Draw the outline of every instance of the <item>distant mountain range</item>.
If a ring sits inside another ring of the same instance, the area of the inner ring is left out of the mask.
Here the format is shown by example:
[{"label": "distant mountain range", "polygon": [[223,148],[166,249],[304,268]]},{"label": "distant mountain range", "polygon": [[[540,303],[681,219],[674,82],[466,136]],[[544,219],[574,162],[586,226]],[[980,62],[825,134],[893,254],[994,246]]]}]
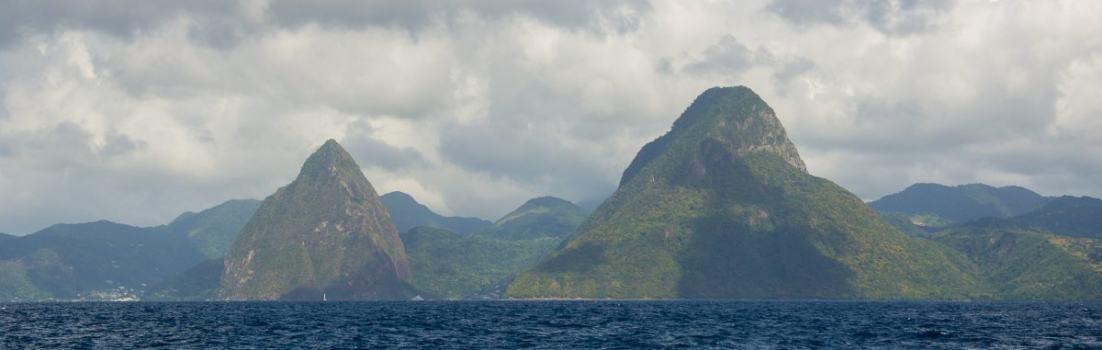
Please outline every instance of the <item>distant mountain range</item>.
[{"label": "distant mountain range", "polygon": [[1088,197],[1045,197],[1023,187],[917,184],[868,204],[835,183],[810,175],[772,108],[748,87],[711,88],[698,97],[661,137],[643,146],[623,173],[618,190],[601,203],[581,206],[555,197],[535,197],[494,222],[473,218],[441,216],[401,191],[378,196],[356,162],[335,140],[327,141],[305,161],[297,178],[264,200],[233,200],[196,213],[185,213],[163,226],[137,227],[104,221],[55,225],[26,236],[0,235],[0,301],[67,300],[312,300],[555,298],[705,298],[1039,300],[1102,300],[1102,200]]},{"label": "distant mountain range", "polygon": [[137,298],[150,286],[190,268],[201,261],[224,250],[224,242],[232,241],[260,202],[251,200],[233,200],[197,213],[185,213],[168,225],[142,228],[105,221],[76,224],[59,224],[25,236],[4,236],[0,242],[0,281],[0,285],[18,281],[19,287],[0,287],[0,300],[39,300],[46,299],[69,300],[101,300]]},{"label": "distant mountain range", "polygon": [[892,194],[870,203],[869,206],[881,212],[915,214],[932,214],[951,222],[965,222],[987,217],[1007,217],[1020,215],[1038,209],[1047,203],[1049,199],[1025,188],[1016,186],[994,187],[982,184],[973,184],[950,187],[938,184],[921,183],[913,185],[898,193]]},{"label": "distant mountain range", "polygon": [[924,236],[962,252],[974,266],[973,271],[989,283],[990,293],[987,297],[997,299],[1102,299],[1102,226],[1102,200],[1089,197],[1043,197],[1030,190],[1019,187],[997,188],[980,184],[951,187],[933,184],[919,184],[870,204],[900,229],[918,236]]},{"label": "distant mountain range", "polygon": [[1080,197],[1064,196],[1050,199],[1044,206],[1030,212],[1007,218],[987,218],[978,220],[969,224],[972,226],[994,228],[1021,228],[1047,231],[1064,236],[1086,238],[1102,239],[1102,200],[1090,197]]},{"label": "distant mountain range", "polygon": [[478,218],[464,217],[445,217],[434,212],[426,206],[418,202],[411,196],[402,192],[391,192],[381,196],[382,203],[387,209],[391,218],[399,232],[405,232],[412,228],[419,226],[425,226],[443,229],[462,234],[467,234],[483,230],[491,226],[492,222]]}]

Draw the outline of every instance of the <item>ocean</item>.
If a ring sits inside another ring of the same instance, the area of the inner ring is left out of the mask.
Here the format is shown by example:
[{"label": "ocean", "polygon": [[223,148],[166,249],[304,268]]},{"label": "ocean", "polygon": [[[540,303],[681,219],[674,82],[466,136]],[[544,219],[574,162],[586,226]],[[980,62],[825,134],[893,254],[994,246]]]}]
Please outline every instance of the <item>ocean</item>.
[{"label": "ocean", "polygon": [[1102,303],[976,302],[754,301],[413,301],[409,302],[216,302],[170,303],[129,302],[117,303],[32,303],[0,304],[0,349],[49,348],[120,349],[140,348],[203,349],[331,348],[427,348],[431,349],[504,348],[610,348],[735,348],[758,349],[875,348],[954,348],[1102,348]]}]

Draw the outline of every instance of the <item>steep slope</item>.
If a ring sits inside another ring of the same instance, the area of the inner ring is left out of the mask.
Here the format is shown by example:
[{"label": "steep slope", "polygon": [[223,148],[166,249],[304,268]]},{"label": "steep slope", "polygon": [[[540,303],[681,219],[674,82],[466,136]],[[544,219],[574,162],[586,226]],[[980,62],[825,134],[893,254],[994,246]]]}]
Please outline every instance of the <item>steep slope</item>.
[{"label": "steep slope", "polygon": [[1037,209],[1047,203],[1048,199],[1028,189],[1015,186],[997,187],[981,184],[973,184],[951,187],[938,184],[921,183],[913,185],[902,191],[869,203],[870,207],[884,213],[908,214],[918,220],[917,224],[921,226],[923,222],[938,224],[937,220],[950,223],[960,223],[987,217],[1010,217],[1020,215]]},{"label": "steep slope", "polygon": [[827,180],[808,175],[799,155],[770,107],[747,87],[711,88],[696,99],[667,134],[644,146],[625,172],[618,190],[555,252],[532,270],[519,274],[507,289],[508,296],[518,298],[965,298],[983,291],[986,287],[973,274],[963,256],[932,242],[910,238],[891,227],[854,195]]},{"label": "steep slope", "polygon": [[233,300],[320,299],[324,296],[334,300],[390,299],[408,297],[411,292],[406,282],[410,275],[405,249],[394,226],[374,189],[350,155],[333,140],[329,140],[307,159],[296,179],[264,200],[238,236],[226,257],[219,296]]},{"label": "steep slope", "polygon": [[165,234],[157,229],[136,227],[104,221],[79,224],[58,224],[26,236],[6,240],[0,247],[0,260],[19,263],[25,271],[26,275],[36,288],[57,299],[99,299],[96,295],[125,294],[139,293],[147,286],[184,271],[201,260],[199,252],[191,248],[191,242],[182,236]]},{"label": "steep slope", "polygon": [[182,235],[192,242],[197,250],[201,252],[207,260],[224,257],[239,232],[253,215],[260,204],[258,200],[231,200],[197,213],[189,212],[182,214],[170,223],[160,228],[172,234]]},{"label": "steep slope", "polygon": [[979,267],[980,274],[994,286],[991,298],[1018,300],[1102,300],[1102,242],[1094,239],[1062,237],[1044,231],[1009,228],[959,227],[940,232],[934,236],[935,240],[961,251]]},{"label": "steep slope", "polygon": [[571,233],[584,221],[588,214],[586,210],[568,201],[554,197],[546,196],[529,200],[521,206],[495,222],[491,228],[479,233],[485,236],[499,239],[516,240],[521,240],[562,237]]},{"label": "steep slope", "polygon": [[482,230],[492,225],[489,221],[477,218],[461,217],[447,217],[440,215],[418,202],[411,196],[402,192],[391,192],[381,196],[382,203],[387,209],[398,231],[403,233],[414,227],[425,226],[439,228],[462,234],[468,234]]}]

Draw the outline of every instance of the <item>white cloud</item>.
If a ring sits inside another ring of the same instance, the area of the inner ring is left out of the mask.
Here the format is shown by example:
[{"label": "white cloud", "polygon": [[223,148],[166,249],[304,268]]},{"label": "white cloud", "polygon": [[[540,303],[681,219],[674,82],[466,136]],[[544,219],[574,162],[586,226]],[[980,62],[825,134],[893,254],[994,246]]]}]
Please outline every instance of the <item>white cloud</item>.
[{"label": "white cloud", "polygon": [[761,0],[729,2],[522,2],[464,1],[436,7],[421,1],[387,3],[199,2],[162,7],[120,2],[85,4],[45,1],[7,6],[0,23],[0,194],[0,231],[25,233],[53,223],[107,219],[143,225],[163,223],[182,211],[200,209],[234,197],[261,198],[292,179],[302,160],[328,137],[345,143],[379,191],[404,190],[442,212],[495,218],[531,197],[547,194],[583,201],[608,194],[640,145],[662,134],[695,96],[710,86],[743,84],[752,87],[775,108],[814,174],[833,179],[868,200],[917,182],[1022,184],[1047,193],[1102,194],[1094,175],[1102,170],[1101,123],[1102,44],[1101,3],[1083,1],[843,1],[836,3]]}]

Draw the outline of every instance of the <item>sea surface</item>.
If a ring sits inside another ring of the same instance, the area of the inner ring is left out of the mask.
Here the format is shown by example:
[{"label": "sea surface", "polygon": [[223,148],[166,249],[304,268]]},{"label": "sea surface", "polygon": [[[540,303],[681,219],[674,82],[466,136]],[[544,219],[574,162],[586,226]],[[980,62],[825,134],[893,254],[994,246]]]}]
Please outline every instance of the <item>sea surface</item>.
[{"label": "sea surface", "polygon": [[918,348],[1102,348],[1102,303],[963,303],[929,302],[714,301],[474,301],[460,302],[168,303],[46,303],[0,304],[0,348],[91,348],[114,349],[147,348],[245,349],[260,348],[619,348]]}]

